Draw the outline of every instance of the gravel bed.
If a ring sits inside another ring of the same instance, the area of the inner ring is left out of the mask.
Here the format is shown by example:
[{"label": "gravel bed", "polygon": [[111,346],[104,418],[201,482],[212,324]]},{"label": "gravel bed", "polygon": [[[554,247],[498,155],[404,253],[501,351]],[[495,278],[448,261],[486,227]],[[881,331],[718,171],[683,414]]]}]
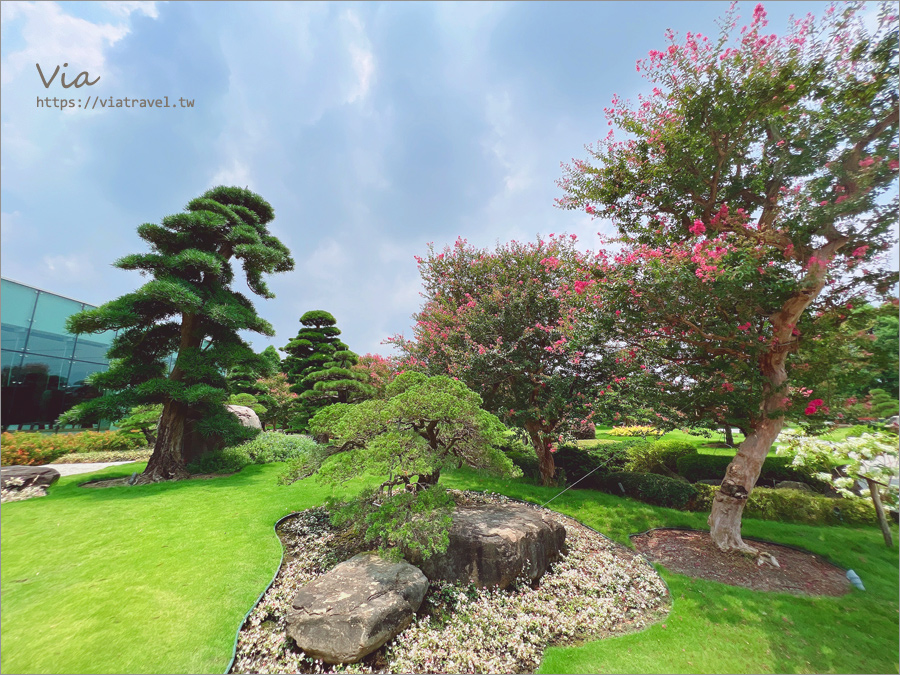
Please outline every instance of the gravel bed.
[{"label": "gravel bed", "polygon": [[[327,672],[380,673],[531,673],[539,666],[545,646],[570,644],[638,630],[664,617],[671,602],[664,582],[642,556],[553,511],[543,510],[566,527],[568,552],[535,586],[523,582],[503,591],[478,589],[432,582],[414,622],[397,637],[359,663],[334,667],[306,656],[286,635],[285,615],[298,588],[350,556],[339,552],[340,534],[331,527],[324,508],[306,510],[281,524],[278,532],[285,549],[284,563],[274,582],[241,628],[232,673],[323,673]],[[453,492],[457,503],[499,503],[511,501],[504,496]]]}]

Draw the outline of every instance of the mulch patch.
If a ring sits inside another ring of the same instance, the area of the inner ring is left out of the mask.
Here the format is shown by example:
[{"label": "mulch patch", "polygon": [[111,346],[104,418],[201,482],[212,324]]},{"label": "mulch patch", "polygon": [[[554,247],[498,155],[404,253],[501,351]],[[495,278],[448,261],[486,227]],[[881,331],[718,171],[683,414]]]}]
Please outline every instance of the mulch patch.
[{"label": "mulch patch", "polygon": [[805,595],[841,596],[852,590],[845,571],[814,554],[767,542],[748,542],[754,547],[775,556],[780,568],[768,564],[758,565],[755,557],[739,553],[721,551],[713,542],[708,532],[692,530],[660,529],[630,537],[635,547],[652,561],[680,574],[761,591],[769,591]]}]

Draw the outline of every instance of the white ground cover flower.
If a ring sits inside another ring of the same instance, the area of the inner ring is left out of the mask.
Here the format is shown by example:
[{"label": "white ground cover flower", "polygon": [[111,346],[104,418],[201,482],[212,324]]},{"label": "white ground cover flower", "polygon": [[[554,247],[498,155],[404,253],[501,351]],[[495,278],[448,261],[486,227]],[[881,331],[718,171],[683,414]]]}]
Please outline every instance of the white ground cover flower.
[{"label": "white ground cover flower", "polygon": [[20,487],[24,484],[24,479],[19,477],[12,477],[7,480],[7,487],[0,490],[0,503],[20,501],[36,497],[41,497],[46,496],[47,492],[45,486],[33,486],[24,488]]},{"label": "white ground cover flower", "polygon": [[[545,647],[639,629],[663,617],[669,606],[668,588],[645,558],[562,515],[545,511],[566,527],[568,554],[533,585],[523,579],[506,590],[482,589],[432,581],[422,607],[411,625],[383,648],[360,663],[335,667],[307,657],[285,635],[285,616],[299,587],[341,562],[332,555],[336,535],[323,508],[307,510],[281,526],[286,558],[278,577],[248,618],[239,635],[237,654],[232,673],[266,673],[375,672],[408,673],[430,672],[515,673],[532,672],[539,664]],[[482,503],[510,501],[503,496],[456,492],[458,503]]]}]

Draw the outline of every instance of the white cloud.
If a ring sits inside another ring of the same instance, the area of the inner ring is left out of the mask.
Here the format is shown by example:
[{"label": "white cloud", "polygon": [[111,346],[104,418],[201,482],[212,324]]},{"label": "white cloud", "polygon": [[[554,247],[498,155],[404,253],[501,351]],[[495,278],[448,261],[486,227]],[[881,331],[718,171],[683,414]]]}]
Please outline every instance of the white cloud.
[{"label": "white cloud", "polygon": [[235,158],[231,162],[229,166],[221,168],[211,179],[210,184],[215,186],[222,185],[244,187],[254,189],[250,171],[246,164]]},{"label": "white cloud", "polygon": [[352,86],[347,98],[347,103],[352,103],[365,97],[370,89],[375,71],[375,61],[371,46],[359,17],[352,10],[348,10],[341,15],[342,30],[346,35],[347,47],[350,54],[353,70],[357,80]]},{"label": "white cloud", "polygon": [[157,2],[153,1],[131,0],[115,0],[113,1],[106,1],[102,3],[110,12],[117,15],[126,17],[135,12],[141,13],[151,18],[158,18]]},{"label": "white cloud", "polygon": [[60,282],[71,283],[73,279],[84,281],[96,275],[96,269],[84,254],[71,254],[69,255],[48,255],[43,257],[42,261],[45,273],[49,278]]},{"label": "white cloud", "polygon": [[3,20],[20,19],[24,20],[20,34],[26,45],[21,49],[9,54],[3,59],[0,80],[6,85],[26,73],[39,85],[41,80],[34,64],[40,64],[45,79],[49,79],[58,65],[71,82],[79,72],[89,71],[91,79],[104,75],[105,50],[128,34],[130,28],[125,24],[97,24],[65,13],[60,5],[54,2],[3,2],[4,13]]}]

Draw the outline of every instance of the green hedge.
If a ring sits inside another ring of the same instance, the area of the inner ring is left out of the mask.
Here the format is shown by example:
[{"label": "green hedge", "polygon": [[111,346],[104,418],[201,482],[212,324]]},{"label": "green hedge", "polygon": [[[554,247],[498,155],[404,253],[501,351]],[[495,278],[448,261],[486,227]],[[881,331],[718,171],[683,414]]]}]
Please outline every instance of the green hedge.
[{"label": "green hedge", "polygon": [[[727,456],[700,454],[693,454],[681,457],[677,461],[677,473],[692,483],[706,479],[722,480],[725,476],[726,470],[734,457]],[[761,470],[757,485],[772,486],[779,481],[797,481],[806,483],[816,490],[824,491],[828,489],[828,485],[807,473],[790,465],[791,459],[787,457],[767,457]]]},{"label": "green hedge", "polygon": [[652,441],[648,440],[636,443],[628,448],[629,462],[625,468],[629,471],[640,473],[655,473],[665,475],[672,473],[677,473],[677,460],[684,456],[696,454],[697,450],[693,445],[685,441],[671,440]]},{"label": "green hedge", "polygon": [[578,489],[599,489],[602,477],[611,473],[624,471],[630,459],[628,451],[631,446],[644,442],[640,440],[632,440],[593,446],[586,448],[568,445],[560,446],[554,456],[554,461],[557,467],[565,472],[566,481],[570,486],[587,475],[587,478],[578,483]]},{"label": "green hedge", "polygon": [[[751,492],[743,514],[748,517],[766,520],[791,522],[814,525],[868,525],[877,523],[877,517],[873,505],[861,499],[835,499],[798,490],[761,488],[757,487]],[[688,508],[697,511],[710,511],[715,493],[719,488],[697,482],[694,486],[696,496]]]},{"label": "green hedge", "polygon": [[683,481],[665,476],[649,473],[618,472],[603,476],[600,482],[602,491],[619,496],[628,496],[653,505],[679,509],[685,509],[696,497],[698,492],[695,487]]}]

